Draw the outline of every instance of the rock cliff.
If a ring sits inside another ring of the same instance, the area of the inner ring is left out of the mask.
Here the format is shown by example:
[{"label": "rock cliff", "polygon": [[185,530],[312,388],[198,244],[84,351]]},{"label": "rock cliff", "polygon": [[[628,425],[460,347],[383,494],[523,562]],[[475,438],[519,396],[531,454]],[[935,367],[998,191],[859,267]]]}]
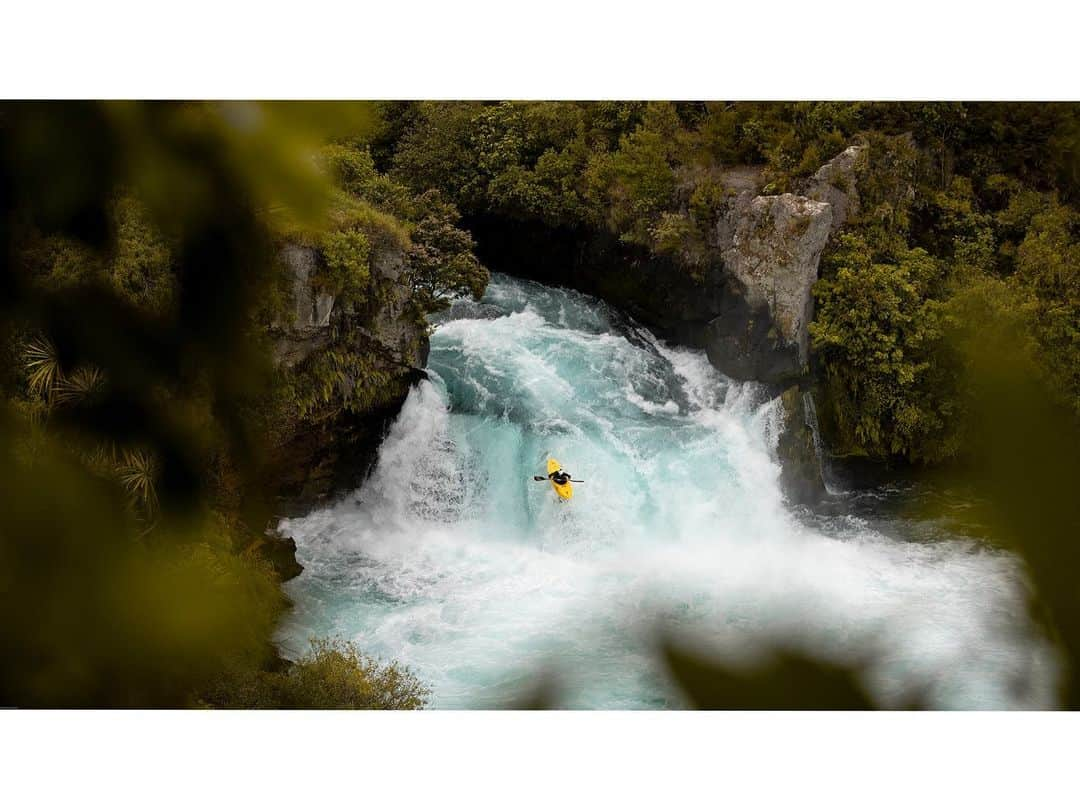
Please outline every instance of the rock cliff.
[{"label": "rock cliff", "polygon": [[712,364],[731,377],[777,383],[800,376],[807,371],[809,354],[808,326],[813,314],[812,286],[817,279],[817,264],[834,222],[831,204],[792,194],[757,196],[741,193],[718,224],[715,244],[723,259],[724,268],[738,291],[738,303],[717,315],[708,324],[705,347]]},{"label": "rock cliff", "polygon": [[866,147],[854,144],[823,166],[801,186],[798,194],[761,195],[746,187],[744,174],[738,174],[736,188],[743,187],[716,226],[713,245],[723,258],[724,270],[738,294],[709,324],[704,344],[712,364],[731,377],[782,385],[807,375],[809,356],[808,328],[813,316],[812,288],[818,277],[818,262],[828,240],[858,208],[856,177]]},{"label": "rock cliff", "polygon": [[[336,383],[336,394],[305,415],[285,412],[274,427],[266,478],[272,482],[280,513],[297,514],[326,501],[332,494],[357,487],[370,466],[387,426],[397,414],[413,382],[422,377],[428,349],[427,327],[413,307],[409,287],[401,282],[406,257],[399,248],[381,248],[371,257],[372,293],[362,305],[345,305],[320,286],[318,279],[319,255],[314,248],[289,244],[280,251],[280,260],[289,278],[292,300],[289,315],[273,327],[274,357],[280,369],[301,372],[329,354],[353,353],[365,359],[364,371],[348,374]],[[359,406],[349,401],[358,385],[374,385],[379,389],[370,393],[370,404]]]}]

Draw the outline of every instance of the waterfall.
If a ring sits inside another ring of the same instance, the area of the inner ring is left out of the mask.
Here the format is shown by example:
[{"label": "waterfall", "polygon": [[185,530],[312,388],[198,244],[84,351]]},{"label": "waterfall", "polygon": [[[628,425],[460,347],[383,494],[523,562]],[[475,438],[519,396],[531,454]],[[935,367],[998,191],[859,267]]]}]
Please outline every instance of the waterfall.
[{"label": "waterfall", "polygon": [[[433,687],[435,707],[499,707],[525,691],[540,670],[557,674],[567,707],[661,707],[681,704],[653,650],[657,632],[677,635],[718,655],[741,659],[779,641],[840,663],[873,653],[867,685],[881,706],[901,705],[914,688],[925,688],[939,708],[1047,707],[1052,704],[1055,673],[1050,648],[1031,627],[1017,563],[1009,554],[937,532],[934,539],[906,539],[902,525],[871,524],[865,517],[797,518],[784,507],[768,436],[778,410],[757,385],[727,380],[698,351],[666,345],[591,297],[497,275],[480,303],[460,301],[434,321],[428,377],[413,390],[380,450],[379,460],[365,486],[336,505],[280,525],[296,539],[304,573],[286,586],[296,605],[279,635],[289,650],[304,646],[310,635],[343,635],[370,653],[400,661]],[[578,479],[573,500],[562,504],[546,482],[532,481],[554,456]],[[819,442],[814,402],[804,393],[805,416]]]}]

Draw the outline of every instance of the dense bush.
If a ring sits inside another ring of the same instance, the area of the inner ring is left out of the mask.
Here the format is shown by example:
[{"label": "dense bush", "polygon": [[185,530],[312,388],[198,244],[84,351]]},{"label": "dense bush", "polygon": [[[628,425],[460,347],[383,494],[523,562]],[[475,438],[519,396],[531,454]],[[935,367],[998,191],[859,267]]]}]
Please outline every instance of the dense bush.
[{"label": "dense bush", "polygon": [[955,453],[948,427],[955,403],[940,394],[944,306],[939,298],[943,271],[939,262],[920,248],[907,250],[890,263],[876,262],[864,240],[848,234],[830,258],[826,277],[815,286],[820,312],[810,327],[814,347],[824,365],[831,408],[841,435],[848,443],[841,450],[876,455],[902,455],[921,460],[939,460]]},{"label": "dense bush", "polygon": [[[1077,284],[1077,214],[1051,193],[1037,191],[1011,175],[941,176],[943,142],[965,136],[956,111],[934,115],[921,109],[920,119],[925,127],[942,135],[924,149],[908,137],[869,136],[870,158],[858,185],[864,209],[846,228],[848,234],[824,256],[816,292],[818,307],[811,330],[814,348],[824,377],[836,451],[934,462],[964,455],[966,416],[972,405],[957,358],[958,346],[987,319],[1009,320],[1040,368],[1049,394],[1079,415],[1077,366],[1080,362],[1080,289]],[[920,283],[906,257],[916,245],[937,261],[933,284]],[[986,170],[998,170],[1000,162],[986,161]]]}]

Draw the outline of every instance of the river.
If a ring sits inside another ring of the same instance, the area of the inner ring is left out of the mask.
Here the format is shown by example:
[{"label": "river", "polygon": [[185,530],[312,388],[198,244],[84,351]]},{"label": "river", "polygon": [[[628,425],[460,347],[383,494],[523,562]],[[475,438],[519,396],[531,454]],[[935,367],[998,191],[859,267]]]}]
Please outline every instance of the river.
[{"label": "river", "polygon": [[[674,636],[738,661],[780,642],[833,662],[871,656],[865,685],[881,707],[898,706],[920,689],[937,708],[1051,708],[1057,668],[1051,648],[1030,623],[1018,564],[1012,556],[929,525],[871,517],[855,507],[825,519],[785,506],[774,452],[780,405],[755,384],[731,382],[710,366],[703,352],[670,346],[592,297],[495,274],[482,302],[460,301],[434,319],[428,380],[414,388],[381,448],[378,461],[366,484],[337,504],[280,525],[296,539],[304,572],[286,588],[296,605],[278,634],[286,654],[299,655],[313,635],[353,639],[365,652],[404,663],[433,688],[433,708],[495,708],[513,703],[545,673],[560,685],[559,705],[570,708],[663,708],[683,705],[654,652],[657,632]],[[560,503],[547,482],[533,482],[551,455],[579,479],[572,502]]]}]

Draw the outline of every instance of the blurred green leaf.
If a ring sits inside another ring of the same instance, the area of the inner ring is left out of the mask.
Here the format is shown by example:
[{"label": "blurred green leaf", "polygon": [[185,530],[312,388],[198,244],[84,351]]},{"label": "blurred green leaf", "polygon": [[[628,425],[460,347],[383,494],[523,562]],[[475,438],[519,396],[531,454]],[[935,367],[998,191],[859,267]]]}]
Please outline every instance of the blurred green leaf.
[{"label": "blurred green leaf", "polygon": [[691,650],[685,646],[666,641],[661,646],[661,653],[672,675],[694,708],[717,710],[867,710],[875,708],[859,681],[857,668],[840,666],[816,661],[797,653],[775,650],[768,659],[756,666],[734,667],[704,657],[700,649]]}]

